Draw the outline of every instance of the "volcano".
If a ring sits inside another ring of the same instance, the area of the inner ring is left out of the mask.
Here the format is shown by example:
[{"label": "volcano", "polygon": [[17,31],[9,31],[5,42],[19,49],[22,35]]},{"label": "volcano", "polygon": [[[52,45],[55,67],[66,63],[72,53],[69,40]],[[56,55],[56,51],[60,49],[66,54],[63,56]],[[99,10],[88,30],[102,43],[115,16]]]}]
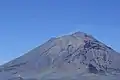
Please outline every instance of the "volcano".
[{"label": "volcano", "polygon": [[120,54],[114,50],[110,47],[99,41],[92,36],[82,32],[76,32],[74,33],[69,35],[65,35],[60,37],[54,38],[52,38],[45,43],[35,48],[22,56],[19,57],[5,64],[0,66],[0,80],[119,80],[120,78],[120,63],[119,65],[120,58]]}]

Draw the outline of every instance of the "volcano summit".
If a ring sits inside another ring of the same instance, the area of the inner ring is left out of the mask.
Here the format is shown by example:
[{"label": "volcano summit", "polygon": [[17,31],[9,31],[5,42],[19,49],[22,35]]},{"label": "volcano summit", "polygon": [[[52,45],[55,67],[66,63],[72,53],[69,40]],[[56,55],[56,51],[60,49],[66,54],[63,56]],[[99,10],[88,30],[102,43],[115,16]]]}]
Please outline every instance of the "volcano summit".
[{"label": "volcano summit", "polygon": [[69,35],[65,35],[60,37],[54,38],[52,38],[45,43],[40,46],[39,46],[25,54],[1,66],[0,67],[0,80],[119,80],[120,78],[120,63],[119,65],[120,58],[120,54],[114,50],[110,47],[109,47],[97,40],[92,36],[82,32],[77,32]]}]

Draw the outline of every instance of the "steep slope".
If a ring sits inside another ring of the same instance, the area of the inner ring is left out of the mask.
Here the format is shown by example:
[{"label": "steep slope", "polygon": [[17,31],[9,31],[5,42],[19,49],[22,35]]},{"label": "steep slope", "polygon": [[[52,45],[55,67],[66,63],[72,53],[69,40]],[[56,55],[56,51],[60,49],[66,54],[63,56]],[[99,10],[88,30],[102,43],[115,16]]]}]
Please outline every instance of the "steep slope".
[{"label": "steep slope", "polygon": [[75,33],[70,35],[66,35],[61,37],[56,38],[52,38],[41,46],[39,46],[31,51],[30,51],[24,55],[1,66],[0,69],[0,79],[3,80],[119,80],[120,72],[120,64],[118,64],[120,60],[120,54],[119,54],[111,48],[100,42],[90,35],[87,34],[82,32],[77,32]]}]

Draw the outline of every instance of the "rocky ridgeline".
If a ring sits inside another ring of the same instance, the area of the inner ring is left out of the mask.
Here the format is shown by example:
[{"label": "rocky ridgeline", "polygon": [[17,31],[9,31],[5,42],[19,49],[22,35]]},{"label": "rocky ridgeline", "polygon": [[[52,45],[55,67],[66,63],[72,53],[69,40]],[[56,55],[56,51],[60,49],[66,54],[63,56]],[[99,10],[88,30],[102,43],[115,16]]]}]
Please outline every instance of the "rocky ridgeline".
[{"label": "rocky ridgeline", "polygon": [[[44,44],[30,51],[26,54],[1,66],[0,69],[0,75],[4,73],[4,77],[2,76],[4,80],[36,80],[40,79],[43,80],[40,78],[29,78],[29,75],[35,76],[35,74],[41,76],[42,73],[47,70],[49,71],[50,69],[53,70],[51,74],[59,73],[61,71],[65,71],[69,73],[82,73],[82,71],[85,75],[87,73],[91,74],[108,76],[111,75],[119,75],[120,73],[120,66],[118,63],[120,59],[120,54],[119,54],[116,52],[110,47],[109,47],[97,40],[93,37],[92,36],[85,33],[80,32],[76,32],[76,33],[69,35],[61,36],[63,37],[53,38],[51,39]],[[26,76],[27,74],[27,78],[23,78]],[[61,76],[61,75],[62,74],[58,75]],[[8,78],[5,77],[8,76]],[[35,73],[30,73],[33,72]],[[116,78],[115,80],[117,80]],[[70,71],[72,72],[69,72]]]}]

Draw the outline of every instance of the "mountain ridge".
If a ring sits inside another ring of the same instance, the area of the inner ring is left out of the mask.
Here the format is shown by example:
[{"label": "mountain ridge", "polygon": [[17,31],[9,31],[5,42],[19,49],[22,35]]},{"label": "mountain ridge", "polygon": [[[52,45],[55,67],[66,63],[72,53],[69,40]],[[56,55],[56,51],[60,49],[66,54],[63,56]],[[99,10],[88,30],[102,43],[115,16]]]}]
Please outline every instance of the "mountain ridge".
[{"label": "mountain ridge", "polygon": [[[70,78],[70,79],[67,80],[73,80],[73,77],[77,78],[75,79],[74,80],[79,80],[79,77],[76,75],[81,75],[81,78],[86,78],[83,76],[88,74],[92,77],[96,77],[96,78],[100,76],[107,78],[109,78],[104,76],[110,76],[108,77],[114,76],[114,77],[119,75],[120,73],[120,65],[116,63],[118,63],[120,59],[120,54],[114,50],[110,47],[109,47],[97,40],[92,36],[82,32],[76,32],[74,33],[69,35],[65,35],[60,37],[54,38],[52,38],[45,43],[40,46],[39,46],[25,54],[3,65],[0,69],[0,75],[2,75],[4,74],[5,76],[0,76],[0,78],[2,77],[4,80],[11,79],[15,78],[15,80],[20,80],[19,77],[23,78],[23,80],[26,80],[26,78],[34,78],[33,80],[48,80],[52,79],[59,80],[63,80],[63,78]],[[118,80],[120,78],[118,78],[114,80]],[[34,76],[39,75],[36,77]],[[89,79],[84,79],[86,80],[90,79],[88,78]],[[45,78],[47,77],[48,79]],[[102,80],[104,79],[99,79]]]}]

